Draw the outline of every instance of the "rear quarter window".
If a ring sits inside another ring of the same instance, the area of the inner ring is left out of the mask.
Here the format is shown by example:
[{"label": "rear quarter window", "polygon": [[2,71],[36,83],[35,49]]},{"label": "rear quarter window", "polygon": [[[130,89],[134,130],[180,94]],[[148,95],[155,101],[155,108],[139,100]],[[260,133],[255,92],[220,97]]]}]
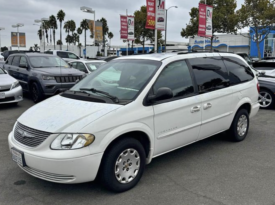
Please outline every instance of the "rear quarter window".
[{"label": "rear quarter window", "polygon": [[13,56],[10,56],[7,60],[5,64],[11,65],[13,58]]},{"label": "rear quarter window", "polygon": [[224,63],[227,69],[228,69],[229,75],[230,84],[233,85],[239,84],[245,82],[252,80],[254,77],[254,75],[252,71],[248,65],[240,59],[235,57],[223,57]]}]

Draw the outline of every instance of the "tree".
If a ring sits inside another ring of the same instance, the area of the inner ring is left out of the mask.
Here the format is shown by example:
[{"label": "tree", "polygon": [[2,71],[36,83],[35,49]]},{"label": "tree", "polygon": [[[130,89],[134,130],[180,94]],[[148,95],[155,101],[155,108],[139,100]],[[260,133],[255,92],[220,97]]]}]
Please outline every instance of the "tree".
[{"label": "tree", "polygon": [[[238,20],[235,10],[237,6],[237,4],[235,0],[208,0],[206,5],[210,5],[213,6],[212,27],[213,27],[212,32],[212,37],[210,38],[211,42],[211,51],[212,49],[213,39],[215,38],[214,33],[236,33],[237,29],[236,28]],[[193,37],[198,34],[198,30],[199,12],[198,8],[194,7],[193,7],[189,13],[190,17],[190,22],[186,26],[186,28],[183,28],[181,32],[181,36],[186,38],[191,37]],[[201,0],[201,4],[202,3],[206,2],[203,0]]]},{"label": "tree", "polygon": [[[84,29],[84,45],[86,51],[86,32],[89,28],[89,27],[88,23],[86,19],[83,19],[80,24],[80,26],[83,32]],[[86,58],[86,55],[84,55],[84,58]]]},{"label": "tree", "polygon": [[79,42],[79,35],[77,33],[73,33],[73,35],[72,36],[74,45],[76,45],[76,42]]},{"label": "tree", "polygon": [[40,28],[37,33],[37,35],[39,36],[40,42],[42,39],[42,30]]},{"label": "tree", "polygon": [[80,58],[81,56],[81,52],[82,44],[80,43],[78,43],[79,53]]},{"label": "tree", "polygon": [[80,36],[82,33],[82,29],[80,27],[77,29],[77,32]]},{"label": "tree", "polygon": [[57,43],[57,45],[62,45],[63,44],[61,40],[58,40]]},{"label": "tree", "polygon": [[53,36],[54,48],[55,50],[55,31],[57,28],[57,23],[56,19],[54,15],[51,15],[49,18],[50,27],[53,31]]},{"label": "tree", "polygon": [[72,36],[68,34],[65,40],[66,40],[66,43],[69,44],[73,43],[73,37]]},{"label": "tree", "polygon": [[[66,39],[68,38],[70,30],[70,21],[67,21],[64,23],[64,27],[62,27],[66,30],[64,31],[68,33]],[[68,42],[70,42],[66,40],[67,44],[67,51],[68,49]]]},{"label": "tree", "polygon": [[49,21],[43,21],[42,26],[44,30],[46,35],[47,43],[49,43],[48,40],[48,33],[49,25]]},{"label": "tree", "polygon": [[274,26],[272,26],[275,22],[275,15],[274,17],[275,10],[273,2],[269,0],[245,0],[243,5],[242,6],[237,12],[238,20],[239,20],[238,27],[239,29],[243,28],[248,27],[251,29],[249,31],[252,37],[254,34],[254,36],[253,40],[256,42],[258,51],[258,58],[261,59],[260,44],[264,39],[268,38],[268,34],[269,34],[271,30],[274,30]]},{"label": "tree", "polygon": [[107,20],[106,19],[102,17],[99,21],[102,22],[103,37],[103,42],[104,54],[105,52],[105,45],[107,41],[106,40],[106,35],[108,35],[109,29],[107,22]]},{"label": "tree", "polygon": [[72,33],[73,36],[73,32],[74,32],[76,28],[76,24],[75,24],[74,20],[70,20],[69,23],[69,29]]},{"label": "tree", "polygon": [[108,37],[110,41],[109,45],[111,48],[111,40],[114,36],[112,32],[109,32],[108,35]]},{"label": "tree", "polygon": [[[62,42],[62,21],[64,21],[65,16],[65,12],[64,14],[63,10],[60,10],[57,14],[57,19],[59,20],[60,24],[60,41]],[[59,44],[60,46],[60,50],[62,50],[62,44],[63,43]]]},{"label": "tree", "polygon": [[1,52],[5,52],[3,51],[7,50],[9,49],[5,46],[0,48]]},{"label": "tree", "polygon": [[145,28],[147,16],[147,7],[145,6],[141,6],[140,10],[138,10],[134,12],[135,20],[135,43],[137,44],[141,44],[143,47],[143,51],[142,51],[144,54],[144,50],[145,42],[149,40],[152,41],[154,37],[154,30]]}]

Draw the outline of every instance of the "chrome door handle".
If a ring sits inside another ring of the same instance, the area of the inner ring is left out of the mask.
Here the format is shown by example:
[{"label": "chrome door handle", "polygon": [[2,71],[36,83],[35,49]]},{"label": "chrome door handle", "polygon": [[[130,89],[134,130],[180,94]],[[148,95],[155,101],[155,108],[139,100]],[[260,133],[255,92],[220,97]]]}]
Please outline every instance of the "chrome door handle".
[{"label": "chrome door handle", "polygon": [[191,108],[191,113],[199,112],[200,110],[200,106],[195,106]]},{"label": "chrome door handle", "polygon": [[206,110],[212,107],[212,104],[210,103],[206,103],[206,105],[205,103],[203,107],[205,111]]}]

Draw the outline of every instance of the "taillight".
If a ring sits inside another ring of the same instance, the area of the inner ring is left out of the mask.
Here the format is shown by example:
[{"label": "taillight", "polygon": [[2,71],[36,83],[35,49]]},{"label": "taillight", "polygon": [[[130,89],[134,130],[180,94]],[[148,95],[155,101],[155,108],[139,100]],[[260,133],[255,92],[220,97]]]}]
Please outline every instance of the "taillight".
[{"label": "taillight", "polygon": [[260,92],[260,90],[259,83],[257,83],[257,88],[259,94]]}]

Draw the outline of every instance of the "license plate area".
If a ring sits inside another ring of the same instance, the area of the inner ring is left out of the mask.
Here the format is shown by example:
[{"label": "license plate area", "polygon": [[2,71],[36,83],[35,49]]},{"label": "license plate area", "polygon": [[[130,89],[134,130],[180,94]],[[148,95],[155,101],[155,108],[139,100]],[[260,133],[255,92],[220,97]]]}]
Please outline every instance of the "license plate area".
[{"label": "license plate area", "polygon": [[19,165],[23,167],[26,166],[25,157],[24,159],[24,154],[23,152],[18,150],[14,148],[11,148],[12,156],[13,161],[14,161]]},{"label": "license plate area", "polygon": [[5,99],[5,93],[0,93],[0,99]]}]

